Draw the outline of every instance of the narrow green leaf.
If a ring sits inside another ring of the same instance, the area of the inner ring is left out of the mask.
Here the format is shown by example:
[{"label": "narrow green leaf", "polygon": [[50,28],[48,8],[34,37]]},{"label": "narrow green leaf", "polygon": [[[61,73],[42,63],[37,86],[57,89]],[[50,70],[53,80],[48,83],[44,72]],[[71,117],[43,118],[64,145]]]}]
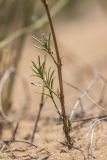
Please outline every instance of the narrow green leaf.
[{"label": "narrow green leaf", "polygon": [[53,86],[54,78],[52,78],[51,83],[51,89],[53,89]]},{"label": "narrow green leaf", "polygon": [[51,74],[50,76],[50,80],[51,80],[55,72],[55,69],[54,69]]}]

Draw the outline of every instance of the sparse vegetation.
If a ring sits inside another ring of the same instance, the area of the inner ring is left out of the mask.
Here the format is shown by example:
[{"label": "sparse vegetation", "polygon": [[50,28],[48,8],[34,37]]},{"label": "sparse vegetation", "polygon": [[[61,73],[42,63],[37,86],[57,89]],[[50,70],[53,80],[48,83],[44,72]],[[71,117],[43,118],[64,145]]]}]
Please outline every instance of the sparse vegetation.
[{"label": "sparse vegetation", "polygon": [[[56,92],[54,88],[53,89],[54,83],[54,74],[55,70],[50,68],[49,69],[48,71],[45,70],[46,58],[45,58],[43,62],[41,62],[41,58],[39,56],[38,58],[38,62],[37,66],[33,61],[33,70],[37,78],[38,76],[43,82],[43,86],[48,89],[49,93],[47,96],[50,97],[53,102],[56,109],[59,115],[63,122],[63,129],[65,134],[66,142],[67,145],[69,149],[71,149],[73,145],[73,141],[70,136],[69,134],[71,126],[70,125],[69,121],[68,121],[65,109],[64,94],[63,88],[62,71],[62,64],[60,56],[58,47],[55,33],[51,17],[48,5],[48,1],[44,0],[42,2],[45,8],[48,18],[51,30],[52,36],[53,38],[56,55],[56,58],[51,48],[50,39],[50,34],[48,38],[45,38],[44,35],[42,40],[39,40],[35,38],[38,43],[39,43],[40,47],[40,49],[47,53],[44,54],[49,54],[47,55],[51,56],[51,57],[57,68],[58,76],[59,85],[59,89],[56,89]],[[54,96],[55,96],[59,99],[61,107],[61,113],[58,106],[55,101]],[[46,55],[44,56],[46,57]]]},{"label": "sparse vegetation", "polygon": [[[106,59],[107,46],[106,44],[107,38],[106,27],[107,29],[106,1],[66,0],[50,0],[52,1],[44,0],[39,1],[35,0],[16,0],[9,1],[5,0],[1,0],[0,3],[0,58],[0,140],[0,159],[18,159],[59,160],[74,160],[78,159],[83,160],[106,160],[106,149],[107,145],[106,141],[107,133],[107,105],[106,94],[107,96]],[[54,18],[55,15],[64,7],[66,11]]]}]

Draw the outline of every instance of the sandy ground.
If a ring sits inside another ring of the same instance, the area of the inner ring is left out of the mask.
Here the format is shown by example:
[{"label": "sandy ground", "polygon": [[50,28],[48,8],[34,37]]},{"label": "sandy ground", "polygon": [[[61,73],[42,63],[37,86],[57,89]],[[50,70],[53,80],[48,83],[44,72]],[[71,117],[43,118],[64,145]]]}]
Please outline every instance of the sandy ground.
[{"label": "sandy ground", "polygon": [[[104,12],[97,6],[92,8],[91,12],[87,13],[85,16],[75,20],[71,18],[69,21],[65,19],[60,22],[55,21],[55,28],[59,46],[60,51],[62,58],[63,68],[63,77],[64,81],[68,82],[84,90],[93,79],[95,79],[94,71],[98,70],[106,79],[107,75],[106,71],[107,63],[107,18]],[[107,125],[106,121],[98,122],[99,125],[95,125],[94,132],[88,132],[91,125],[92,127],[92,122],[83,123],[77,122],[72,124],[72,128],[71,135],[74,139],[74,146],[80,149],[75,149],[69,150],[59,142],[64,142],[64,137],[62,128],[62,124],[58,125],[59,121],[58,116],[52,103],[48,99],[46,102],[42,112],[34,142],[37,148],[28,145],[23,143],[12,143],[5,151],[0,153],[0,159],[7,160],[13,159],[22,160],[28,160],[32,159],[45,160],[47,159],[52,160],[80,160],[84,159],[84,154],[87,160],[97,159],[98,160],[106,160],[107,154],[107,145],[106,141],[107,137]],[[13,95],[13,106],[12,110],[10,114],[15,115],[14,117],[22,116],[17,134],[15,139],[21,140],[25,139],[30,140],[34,124],[35,117],[38,112],[40,100],[40,96],[35,93],[40,89],[31,85],[32,81],[36,83],[38,81],[32,76],[31,64],[31,60],[37,60],[37,55],[40,54],[40,51],[33,47],[34,41],[32,41],[31,34],[27,39],[23,52],[22,59],[19,66],[18,75],[17,74],[15,89]],[[102,113],[106,113],[106,93],[105,91],[103,103],[105,107],[103,112],[102,109],[95,105],[92,106],[93,103],[85,97],[82,102],[83,104],[85,115],[81,115],[79,107],[77,109],[74,113],[79,113],[83,118],[89,116],[96,116]],[[77,97],[82,95],[74,89],[64,84],[65,100],[66,108],[68,116],[69,115]],[[103,83],[100,79],[95,85],[90,94],[95,101],[97,101],[100,95]],[[4,139],[9,139],[11,136],[11,131],[9,128],[5,128],[2,137]],[[48,64],[50,67],[51,63],[50,57],[48,60]],[[25,81],[24,86],[22,84],[22,77]],[[89,134],[83,142],[83,140],[87,133]]]}]

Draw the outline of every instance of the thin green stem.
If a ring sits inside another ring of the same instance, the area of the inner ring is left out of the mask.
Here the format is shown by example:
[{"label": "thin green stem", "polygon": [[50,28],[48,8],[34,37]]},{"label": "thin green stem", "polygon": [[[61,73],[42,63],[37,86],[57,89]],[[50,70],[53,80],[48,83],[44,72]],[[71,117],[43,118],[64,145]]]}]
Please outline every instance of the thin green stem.
[{"label": "thin green stem", "polygon": [[62,116],[60,112],[56,103],[52,94],[52,92],[50,92],[50,97],[54,104],[58,114],[59,114],[60,117],[62,117]]},{"label": "thin green stem", "polygon": [[57,106],[52,94],[53,92],[54,96],[55,94],[57,98],[58,98],[57,94],[49,87],[44,79],[42,79],[44,83],[44,86],[48,89],[50,93],[50,97],[52,100],[54,104],[58,114],[59,114],[60,117],[62,117],[62,116],[58,108],[58,106]]}]

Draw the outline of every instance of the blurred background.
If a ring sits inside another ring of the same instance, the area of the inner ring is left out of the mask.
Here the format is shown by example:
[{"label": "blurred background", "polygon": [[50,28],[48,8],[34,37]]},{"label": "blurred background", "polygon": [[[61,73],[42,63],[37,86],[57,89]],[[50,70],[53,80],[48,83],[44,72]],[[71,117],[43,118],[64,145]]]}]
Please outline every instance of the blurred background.
[{"label": "blurred background", "polygon": [[[39,96],[34,92],[38,89],[31,85],[32,80],[33,82],[37,81],[31,77],[32,73],[31,64],[31,60],[36,61],[37,57],[40,52],[34,46],[35,42],[31,36],[39,37],[43,34],[47,35],[50,31],[49,27],[43,6],[39,0],[0,0],[0,77],[2,80],[3,74],[7,71],[13,66],[15,69],[15,73],[8,79],[3,87],[2,100],[3,108],[6,113],[11,109],[13,113],[14,112],[21,109],[22,106],[29,110],[31,107],[34,111],[36,106],[37,109],[40,100]],[[107,1],[105,0],[49,0],[49,5],[54,24],[59,47],[62,58],[63,66],[63,79],[68,82],[74,84],[83,88],[85,88],[90,80],[94,77],[94,69],[98,69],[100,72],[106,76],[107,58]],[[73,98],[78,94],[74,92],[72,94],[72,90],[65,86],[66,101],[66,105],[71,106]]]}]

